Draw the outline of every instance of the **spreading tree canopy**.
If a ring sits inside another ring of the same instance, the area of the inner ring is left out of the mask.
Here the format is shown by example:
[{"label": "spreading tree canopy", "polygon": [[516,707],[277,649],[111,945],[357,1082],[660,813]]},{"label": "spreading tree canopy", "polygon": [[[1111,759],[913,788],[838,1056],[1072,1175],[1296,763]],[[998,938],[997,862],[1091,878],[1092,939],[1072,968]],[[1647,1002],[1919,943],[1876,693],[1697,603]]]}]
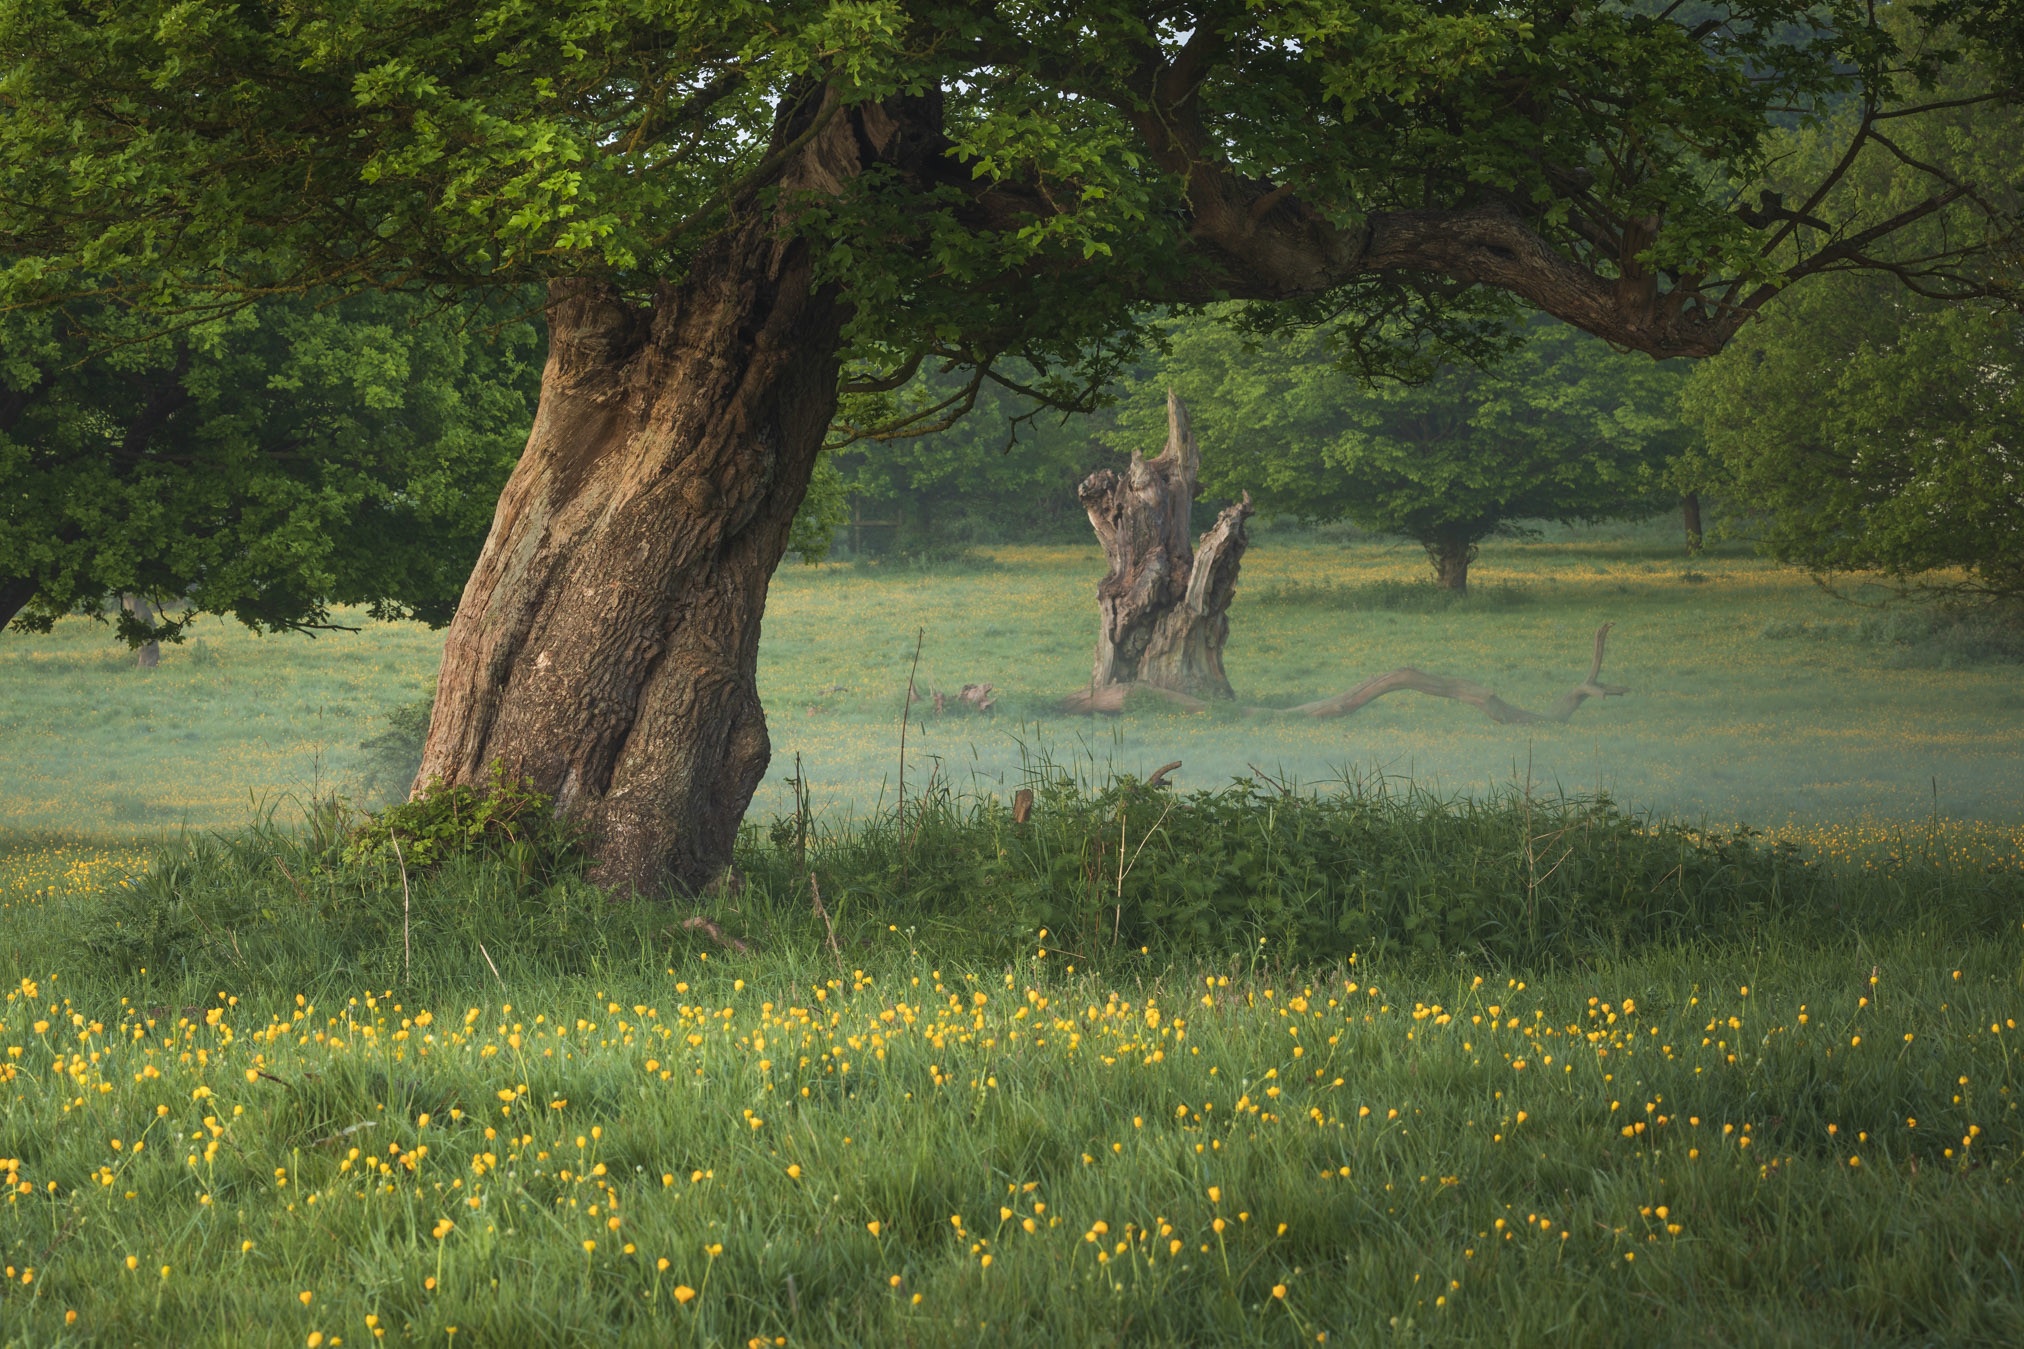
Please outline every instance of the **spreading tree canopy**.
[{"label": "spreading tree canopy", "polygon": [[[481,283],[594,275],[639,296],[684,277],[731,222],[788,192],[795,228],[823,239],[818,274],[852,294],[852,355],[984,361],[1010,353],[1089,359],[1146,299],[1240,295],[1436,317],[1459,287],[1493,285],[1625,346],[1658,354],[1711,355],[1784,281],[1878,262],[1941,278],[1981,240],[1970,224],[1940,256],[1894,257],[1901,227],[1973,201],[1973,186],[1940,169],[1892,210],[1823,220],[1816,214],[1841,164],[1794,192],[1754,199],[1775,125],[1862,109],[1848,140],[1873,148],[1960,44],[1850,0],[1647,5],[1588,0],[1547,5],[1105,0],[1026,6],[903,0],[743,0],[667,6],[603,0],[537,5],[491,0],[46,1],[0,14],[11,299],[108,292],[164,313],[234,305],[263,285]],[[788,166],[845,109],[888,103],[912,140],[851,183],[795,179]],[[1957,0],[1946,9],[2000,31],[2001,4]]]},{"label": "spreading tree canopy", "polygon": [[[439,288],[548,283],[549,352],[537,418],[452,624],[423,774],[478,783],[503,759],[593,831],[605,879],[630,888],[706,884],[721,870],[769,749],[754,676],[763,599],[841,392],[877,397],[932,361],[968,374],[942,408],[897,405],[893,418],[933,426],[1016,357],[1034,393],[1072,405],[1133,355],[1146,305],[1239,299],[1301,306],[1377,350],[1470,340],[1479,288],[1495,288],[1624,347],[1659,356],[1712,354],[1780,287],[1822,271],[1884,264],[1937,289],[1974,287],[1961,264],[1991,233],[1988,204],[1942,164],[1902,208],[1823,215],[1829,188],[1757,197],[1773,126],[1858,107],[1852,162],[1877,152],[1960,42],[1852,0],[1495,3],[1412,0],[1090,0],[1030,5],[921,0],[555,0],[42,0],[0,8],[0,302],[100,305],[170,325],[237,310],[275,291],[320,286]],[[2009,0],[1948,0],[1960,32],[2005,38]],[[1946,248],[1896,251],[1905,226],[1944,215],[1954,223]]]}]

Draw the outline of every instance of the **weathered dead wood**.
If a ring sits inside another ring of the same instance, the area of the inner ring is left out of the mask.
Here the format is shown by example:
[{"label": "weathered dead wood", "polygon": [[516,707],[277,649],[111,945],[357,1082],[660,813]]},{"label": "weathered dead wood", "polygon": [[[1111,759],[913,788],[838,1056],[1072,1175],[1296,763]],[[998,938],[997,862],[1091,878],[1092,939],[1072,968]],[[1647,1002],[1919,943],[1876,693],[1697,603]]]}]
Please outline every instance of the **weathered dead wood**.
[{"label": "weathered dead wood", "polygon": [[1094,690],[1122,684],[1147,684],[1197,697],[1234,698],[1222,662],[1230,607],[1246,542],[1244,523],[1253,510],[1249,495],[1225,509],[1197,543],[1189,545],[1189,516],[1198,490],[1199,452],[1182,400],[1168,392],[1168,440],[1160,455],[1148,461],[1135,452],[1124,474],[1101,470],[1082,482],[1078,493],[1110,565],[1097,590],[1100,621],[1091,685]]},{"label": "weathered dead wood", "polygon": [[[1304,716],[1319,719],[1350,715],[1385,694],[1407,691],[1456,700],[1475,707],[1500,725],[1568,721],[1585,700],[1626,695],[1629,688],[1599,683],[1607,636],[1613,625],[1605,622],[1596,630],[1592,663],[1587,676],[1542,713],[1508,703],[1488,687],[1464,678],[1431,674],[1407,667],[1374,677],[1341,694],[1290,708],[1242,707],[1242,712],[1253,715]],[[1209,709],[1208,701],[1141,683],[1078,690],[1059,703],[1060,711],[1077,714],[1121,714],[1130,695],[1137,693],[1153,696],[1184,711],[1197,712]]]}]

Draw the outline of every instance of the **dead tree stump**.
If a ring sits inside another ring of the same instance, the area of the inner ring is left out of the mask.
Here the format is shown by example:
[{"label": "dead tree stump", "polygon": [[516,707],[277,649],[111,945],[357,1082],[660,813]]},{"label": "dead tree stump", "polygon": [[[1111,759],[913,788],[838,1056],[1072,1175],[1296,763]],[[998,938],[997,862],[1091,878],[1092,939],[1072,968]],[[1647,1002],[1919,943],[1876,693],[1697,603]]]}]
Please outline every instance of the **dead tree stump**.
[{"label": "dead tree stump", "polygon": [[1168,442],[1159,457],[1146,461],[1136,451],[1123,475],[1103,469],[1082,482],[1078,492],[1110,566],[1097,591],[1100,622],[1090,691],[1138,683],[1199,698],[1234,698],[1222,661],[1231,603],[1246,542],[1244,522],[1253,512],[1250,496],[1223,509],[1214,525],[1191,547],[1189,537],[1190,507],[1198,492],[1199,453],[1182,400],[1168,392]]}]

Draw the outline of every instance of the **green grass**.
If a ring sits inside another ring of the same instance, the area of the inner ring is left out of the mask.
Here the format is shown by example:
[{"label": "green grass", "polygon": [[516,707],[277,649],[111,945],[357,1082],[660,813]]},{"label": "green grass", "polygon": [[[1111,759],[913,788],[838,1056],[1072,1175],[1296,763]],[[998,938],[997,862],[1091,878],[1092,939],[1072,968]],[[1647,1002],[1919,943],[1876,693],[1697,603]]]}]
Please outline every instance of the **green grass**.
[{"label": "green grass", "polygon": [[[1790,573],[1726,555],[1686,565],[1655,542],[1587,534],[1489,548],[1468,602],[1430,594],[1409,551],[1269,537],[1247,561],[1229,667],[1247,701],[1294,702],[1401,663],[1476,675],[1518,702],[1545,703],[1579,672],[1594,623],[1619,621],[1608,675],[1638,690],[1559,728],[1499,728],[1452,704],[1395,699],[1325,726],[1145,711],[1097,725],[1041,715],[1086,673],[1092,552],[1000,549],[998,568],[882,574],[788,570],[776,585],[762,657],[777,763],[741,846],[740,882],[678,907],[609,903],[563,855],[477,854],[411,873],[383,857],[346,864],[333,816],[291,829],[300,802],[360,776],[357,744],[427,685],[440,637],[400,626],[304,642],[213,630],[149,675],[131,669],[82,621],[0,650],[0,1186],[0,1344],[1057,1344],[2016,1343],[2024,1340],[2024,1209],[2017,1197],[2024,908],[2014,656],[2003,633],[1847,609]],[[909,730],[908,808],[894,811],[898,708],[918,626],[925,685],[999,684],[1000,719],[925,716]],[[1182,792],[1112,778],[1183,757]],[[778,783],[799,753],[815,791],[810,819]],[[1012,823],[1004,797],[1026,781],[1042,787],[1033,821]],[[1624,812],[1592,795],[1595,787],[1687,818]],[[1791,823],[1772,837],[1701,820]],[[1281,772],[1334,789],[1285,792]],[[238,828],[263,800],[277,822]]]},{"label": "green grass", "polygon": [[[1855,866],[1599,820],[1570,835],[1569,867],[1668,851],[1681,871],[1620,891],[1569,881],[1553,892],[1554,925],[1510,959],[1493,959],[1494,929],[1422,949],[1409,905],[1511,855],[1533,822],[1564,830],[1580,805],[1350,795],[1310,805],[1168,817],[1193,853],[1258,839],[1347,857],[1357,820],[1369,858],[1401,857],[1368,944],[1345,956],[1259,931],[1259,916],[1302,903],[1266,886],[1219,890],[1229,931],[1133,932],[1179,875],[1137,894],[1116,935],[1032,931],[1018,879],[1106,837],[1116,800],[1055,791],[1023,835],[985,805],[945,802],[814,841],[837,947],[799,878],[800,839],[748,838],[744,887],[705,902],[716,936],[660,906],[610,905],[563,870],[542,884],[481,855],[420,876],[334,864],[334,846],[273,829],[170,846],[144,872],[105,863],[57,883],[28,866],[0,902],[0,1165],[12,1190],[0,1212],[0,1321],[11,1344],[119,1342],[420,1344],[971,1344],[1624,1343],[2017,1343],[2024,1327],[2024,1206],[2017,1201],[2024,873],[1911,855]],[[1319,891],[1303,901],[1318,920],[1345,910]],[[1692,941],[1662,920],[1691,903]],[[909,865],[954,858],[925,882]]]},{"label": "green grass", "polygon": [[[1097,779],[1183,759],[1182,783],[1211,788],[1257,768],[1310,781],[1378,771],[1451,792],[1516,782],[1594,792],[1694,819],[1765,826],[1923,822],[1934,816],[2024,824],[2023,696],[2008,646],[1836,601],[1798,573],[1728,552],[1687,562],[1669,538],[1593,529],[1486,545],[1471,600],[1450,605],[1424,584],[1425,559],[1412,547],[1267,533],[1247,557],[1227,659],[1245,700],[1278,705],[1327,694],[1399,664],[1474,676],[1520,704],[1545,706],[1584,671],[1595,625],[1617,622],[1605,676],[1632,688],[1630,697],[1586,706],[1567,727],[1500,727],[1453,703],[1396,694],[1343,721],[1315,724],[1136,711],[1117,722],[1052,716],[1051,702],[1087,679],[1099,561],[1094,548],[1001,548],[993,570],[863,572],[849,567],[784,567],[773,587],[760,662],[776,758],[756,803],[761,814],[785,810],[798,753],[826,817],[864,816],[896,791],[899,717],[917,630],[924,632],[921,684],[946,691],[988,680],[1001,691],[994,719],[925,713],[909,735],[909,774],[997,788],[1018,775],[1021,739]],[[0,636],[0,828],[121,835],[241,825],[256,802],[360,783],[359,743],[429,685],[442,636],[402,624],[311,638],[258,637],[218,621],[200,626],[205,651],[171,648],[156,672],[135,671],[94,622],[74,619],[49,637]]]}]

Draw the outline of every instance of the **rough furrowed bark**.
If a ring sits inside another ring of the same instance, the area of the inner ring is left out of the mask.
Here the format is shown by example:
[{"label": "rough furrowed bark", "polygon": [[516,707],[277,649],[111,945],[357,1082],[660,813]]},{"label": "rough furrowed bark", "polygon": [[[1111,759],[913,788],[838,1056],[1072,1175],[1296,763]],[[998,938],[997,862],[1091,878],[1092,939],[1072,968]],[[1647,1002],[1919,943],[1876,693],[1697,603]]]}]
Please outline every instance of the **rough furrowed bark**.
[{"label": "rough furrowed bark", "polygon": [[1123,475],[1105,469],[1086,478],[1078,493],[1110,565],[1098,588],[1099,628],[1090,689],[1095,691],[1118,685],[1143,684],[1197,697],[1234,698],[1222,661],[1230,608],[1246,542],[1244,523],[1253,510],[1249,495],[1227,507],[1193,547],[1188,538],[1190,509],[1198,491],[1199,453],[1182,400],[1168,392],[1168,440],[1160,456],[1147,461],[1135,453]]},{"label": "rough furrowed bark", "polygon": [[[1412,668],[1403,668],[1373,677],[1342,694],[1290,708],[1242,707],[1244,713],[1265,716],[1303,716],[1318,719],[1346,716],[1390,693],[1404,691],[1457,700],[1482,710],[1491,720],[1500,724],[1566,723],[1587,699],[1624,696],[1629,688],[1600,683],[1606,638],[1613,624],[1605,623],[1596,630],[1592,666],[1586,677],[1541,713],[1510,704],[1486,686],[1464,678],[1429,674]],[[1114,685],[1106,688],[1080,690],[1060,702],[1061,711],[1078,714],[1120,714],[1133,693],[1148,695],[1186,712],[1206,711],[1211,705],[1202,699],[1147,685]]]},{"label": "rough furrowed bark", "polygon": [[[813,286],[812,257],[781,215],[757,211],[728,225],[677,284],[665,285],[642,307],[600,281],[555,281],[549,292],[550,351],[536,420],[450,630],[417,791],[432,781],[481,784],[495,761],[556,799],[559,811],[585,826],[596,861],[593,878],[620,892],[696,891],[728,865],[737,828],[771,751],[754,677],[764,600],[835,404],[843,308],[832,288]],[[832,191],[879,156],[906,152],[931,114],[915,103],[784,111],[774,143],[799,148],[781,176],[781,197]]]}]

